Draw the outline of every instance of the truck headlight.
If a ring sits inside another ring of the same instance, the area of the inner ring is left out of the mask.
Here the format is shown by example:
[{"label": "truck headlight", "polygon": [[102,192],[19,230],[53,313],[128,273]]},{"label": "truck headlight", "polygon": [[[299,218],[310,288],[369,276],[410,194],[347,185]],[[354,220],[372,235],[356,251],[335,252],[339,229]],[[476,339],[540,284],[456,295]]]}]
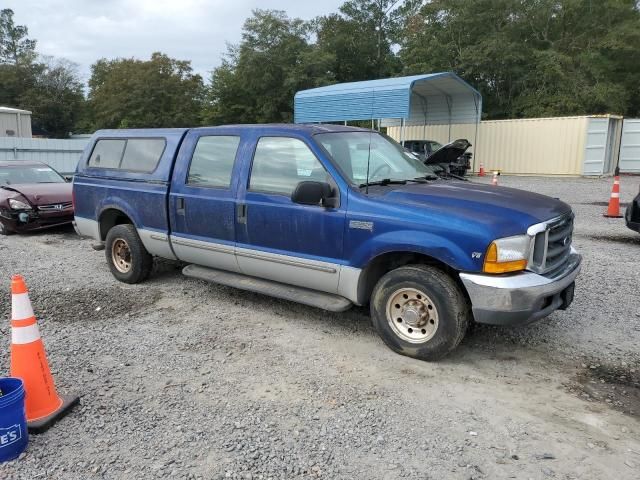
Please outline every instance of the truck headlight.
[{"label": "truck headlight", "polygon": [[519,236],[506,237],[493,241],[488,248],[485,257],[483,268],[483,272],[492,274],[512,272],[524,270],[527,266],[530,250],[531,238],[527,235],[517,235]]},{"label": "truck headlight", "polygon": [[9,205],[11,209],[18,210],[31,210],[31,206],[26,203],[16,199],[9,199]]}]

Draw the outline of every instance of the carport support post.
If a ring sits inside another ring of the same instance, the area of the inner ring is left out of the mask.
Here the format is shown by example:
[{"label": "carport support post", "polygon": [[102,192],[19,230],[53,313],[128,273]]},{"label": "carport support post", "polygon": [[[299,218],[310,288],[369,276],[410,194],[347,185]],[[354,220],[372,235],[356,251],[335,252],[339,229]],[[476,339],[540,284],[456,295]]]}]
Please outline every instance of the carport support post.
[{"label": "carport support post", "polygon": [[403,117],[401,120],[400,143],[404,148],[405,140],[405,120]]}]

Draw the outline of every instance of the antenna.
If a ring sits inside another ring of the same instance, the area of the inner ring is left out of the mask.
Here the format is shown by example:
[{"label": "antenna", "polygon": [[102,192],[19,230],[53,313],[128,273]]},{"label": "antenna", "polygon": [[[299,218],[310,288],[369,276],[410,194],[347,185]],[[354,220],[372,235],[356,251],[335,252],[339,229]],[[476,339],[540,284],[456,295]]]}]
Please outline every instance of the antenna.
[{"label": "antenna", "polygon": [[367,194],[368,196],[369,184],[369,178],[370,164],[371,150],[372,130],[370,130],[369,133],[368,155],[367,162],[366,178],[365,183],[365,194]]}]

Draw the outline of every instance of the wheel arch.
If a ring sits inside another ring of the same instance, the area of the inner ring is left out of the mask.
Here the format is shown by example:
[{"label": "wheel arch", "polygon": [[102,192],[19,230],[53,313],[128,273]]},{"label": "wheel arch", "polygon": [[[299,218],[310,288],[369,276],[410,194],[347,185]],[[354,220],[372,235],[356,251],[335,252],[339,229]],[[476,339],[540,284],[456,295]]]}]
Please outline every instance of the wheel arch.
[{"label": "wheel arch", "polygon": [[421,252],[407,250],[403,251],[392,251],[381,253],[372,258],[362,270],[358,280],[357,295],[358,305],[368,304],[374,288],[380,278],[390,271],[406,265],[417,264],[428,265],[436,268],[444,272],[458,284],[462,292],[467,296],[466,290],[460,279],[458,270],[450,265],[435,257]]},{"label": "wheel arch", "polygon": [[98,217],[100,240],[105,241],[108,231],[116,225],[125,224],[131,224],[135,226],[135,224],[130,215],[126,214],[120,207],[109,206],[111,207],[105,207],[100,213]]}]

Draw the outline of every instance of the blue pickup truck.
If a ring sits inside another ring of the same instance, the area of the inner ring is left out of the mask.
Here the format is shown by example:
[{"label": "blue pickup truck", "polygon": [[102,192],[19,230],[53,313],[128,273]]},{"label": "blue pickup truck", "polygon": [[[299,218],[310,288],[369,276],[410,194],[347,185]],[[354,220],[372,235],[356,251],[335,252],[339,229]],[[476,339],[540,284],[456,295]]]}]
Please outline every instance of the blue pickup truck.
[{"label": "blue pickup truck", "polygon": [[569,206],[558,200],[526,191],[437,178],[429,167],[384,134],[364,129],[331,125],[239,125],[186,129],[101,130],[95,133],[78,165],[73,184],[76,232],[94,238],[104,247],[109,268],[118,281],[140,283],[151,273],[154,257],[184,261],[183,275],[257,292],[333,311],[343,311],[354,305],[369,305],[373,325],[387,345],[397,353],[432,361],[457,348],[471,322],[505,325],[527,324],[570,305],[582,257],[572,248],[573,214]]}]

